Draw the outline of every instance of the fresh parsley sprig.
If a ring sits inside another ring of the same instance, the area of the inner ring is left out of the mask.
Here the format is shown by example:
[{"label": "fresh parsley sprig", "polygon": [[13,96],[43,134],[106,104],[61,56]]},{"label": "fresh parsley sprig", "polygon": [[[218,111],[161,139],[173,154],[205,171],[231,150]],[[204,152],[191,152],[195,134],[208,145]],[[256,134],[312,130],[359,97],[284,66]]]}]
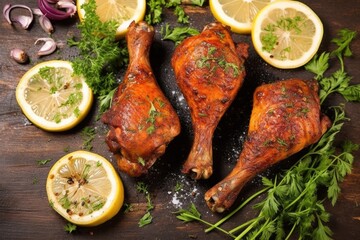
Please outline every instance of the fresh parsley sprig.
[{"label": "fresh parsley sprig", "polygon": [[[338,37],[331,41],[337,45],[337,49],[331,52],[324,52],[320,55],[316,55],[306,66],[305,64],[305,69],[315,74],[315,79],[317,79],[320,85],[320,92],[319,94],[321,103],[323,103],[328,96],[333,93],[339,93],[348,101],[360,102],[360,84],[354,85],[350,85],[351,78],[345,71],[344,61],[344,57],[348,57],[352,56],[352,52],[350,48],[350,45],[353,39],[356,37],[357,33],[348,29],[343,29],[338,32]],[[340,69],[339,69],[329,76],[325,78],[324,74],[329,68],[329,61],[331,57],[337,57],[340,63]]]},{"label": "fresh parsley sprig", "polygon": [[69,233],[71,233],[75,231],[76,231],[77,227],[78,226],[69,222],[64,226],[64,230]]},{"label": "fresh parsley sprig", "polygon": [[171,28],[169,24],[166,24],[162,26],[161,30],[162,40],[169,40],[174,42],[176,46],[177,45],[180,44],[185,38],[199,34],[199,32],[197,29],[189,27],[177,27]]}]

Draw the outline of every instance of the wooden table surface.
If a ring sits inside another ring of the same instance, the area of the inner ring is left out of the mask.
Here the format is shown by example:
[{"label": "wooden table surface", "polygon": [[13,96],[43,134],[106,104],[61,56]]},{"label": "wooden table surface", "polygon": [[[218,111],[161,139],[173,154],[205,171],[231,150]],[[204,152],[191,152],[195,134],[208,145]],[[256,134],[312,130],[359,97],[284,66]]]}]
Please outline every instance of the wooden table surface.
[{"label": "wooden table surface", "polygon": [[[56,53],[46,57],[37,58],[36,53],[40,46],[33,45],[37,38],[48,36],[41,29],[37,19],[29,30],[23,30],[18,26],[10,26],[2,17],[0,28],[0,177],[0,239],[83,239],[87,238],[108,239],[230,239],[218,232],[204,233],[204,226],[197,223],[185,224],[177,220],[173,212],[194,202],[205,220],[214,222],[223,216],[210,212],[202,199],[205,191],[229,172],[237,158],[248,122],[251,106],[251,95],[255,86],[267,81],[292,77],[309,78],[313,77],[302,68],[289,71],[275,69],[266,64],[254,53],[254,49],[250,45],[250,56],[246,65],[247,73],[244,86],[234,103],[219,125],[214,137],[214,176],[208,181],[194,181],[180,173],[181,164],[185,160],[191,144],[191,127],[186,105],[174,82],[174,77],[169,63],[174,47],[174,43],[162,41],[160,33],[161,24],[156,26],[156,35],[151,54],[152,65],[161,87],[178,112],[182,123],[182,134],[171,143],[166,154],[156,163],[148,176],[138,179],[131,178],[119,172],[124,183],[126,193],[125,202],[133,204],[133,211],[126,213],[122,211],[110,221],[98,227],[90,228],[79,228],[73,235],[64,231],[65,220],[52,210],[48,203],[45,188],[46,177],[50,168],[56,160],[65,155],[64,149],[68,147],[70,151],[82,149],[83,143],[81,132],[85,126],[95,127],[97,133],[93,143],[93,151],[115,162],[104,141],[107,128],[100,121],[96,121],[97,108],[95,104],[87,118],[76,128],[64,133],[50,133],[39,129],[31,124],[22,113],[15,99],[15,90],[19,80],[26,71],[39,62],[55,59],[72,59],[76,54],[76,50],[65,45]],[[342,192],[335,207],[325,204],[331,215],[330,227],[334,232],[333,239],[360,239],[360,151],[355,154],[354,168],[351,175],[347,176],[342,185]],[[324,39],[320,50],[332,50],[335,46],[329,42],[341,28],[347,28],[360,32],[360,7],[359,0],[320,0],[316,1],[304,0],[319,16],[324,24]],[[337,139],[338,142],[347,139],[360,144],[359,103],[346,103],[346,114],[351,120],[345,124]],[[146,210],[146,198],[134,189],[138,181],[142,181],[148,185],[155,208],[152,212],[154,222],[140,229],[137,223]],[[345,61],[348,73],[353,76],[352,84],[360,84],[360,37],[351,44],[354,56]],[[200,8],[187,6],[186,10],[190,17],[191,26],[201,30],[205,24],[214,21],[208,7]],[[77,18],[56,24],[53,38],[57,41],[66,42],[68,37],[78,33],[76,28]],[[32,61],[25,65],[18,64],[9,58],[9,51],[14,48],[26,49]],[[230,227],[238,225],[251,217],[253,213],[249,206],[238,214],[224,227]],[[251,190],[260,188],[257,177],[239,197],[239,201],[247,196]],[[171,11],[165,11],[164,20],[174,26],[176,23]],[[26,4],[31,7],[36,7],[36,1],[24,0],[13,0],[12,4]],[[233,34],[234,41],[246,41],[251,45],[250,36]],[[344,102],[340,96],[334,96],[325,104],[332,105]],[[280,170],[285,166],[279,165],[267,171],[267,175]],[[178,194],[173,190],[178,182],[184,185],[183,189]],[[51,159],[51,162],[43,166],[38,165],[36,160]],[[2,0],[1,9],[6,3]],[[286,163],[291,165],[291,159]]]}]

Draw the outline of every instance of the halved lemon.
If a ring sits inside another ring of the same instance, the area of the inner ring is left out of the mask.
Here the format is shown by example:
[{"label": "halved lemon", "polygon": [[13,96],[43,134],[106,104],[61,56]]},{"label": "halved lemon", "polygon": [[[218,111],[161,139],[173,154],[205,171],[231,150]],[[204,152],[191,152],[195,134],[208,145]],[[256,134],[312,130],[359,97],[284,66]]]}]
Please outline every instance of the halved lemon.
[{"label": "halved lemon", "polygon": [[321,43],[323,36],[323,25],[321,21],[314,11],[306,5],[297,1],[278,1],[270,4],[262,9],[255,18],[252,30],[252,41],[255,49],[260,56],[269,64],[278,68],[289,69],[300,67],[307,63],[317,52]]},{"label": "halved lemon", "polygon": [[79,123],[88,113],[91,108],[93,98],[93,94],[91,90],[85,82],[84,78],[73,75],[73,71],[71,63],[67,61],[55,60],[39,63],[26,72],[20,80],[16,89],[16,98],[19,105],[23,112],[30,121],[37,126],[45,130],[52,131],[62,131],[70,129]]},{"label": "halved lemon", "polygon": [[209,3],[211,12],[218,21],[228,26],[230,26],[232,31],[237,33],[248,34],[251,32],[252,24],[255,17],[259,10],[263,8],[271,2],[276,0],[210,0]]},{"label": "halved lemon", "polygon": [[70,222],[82,226],[95,226],[103,223],[115,216],[122,207],[124,199],[124,190],[123,185],[119,176],[110,162],[101,156],[92,152],[82,151],[76,151],[66,155],[57,161],[51,169],[46,182],[46,189],[49,202],[53,209]]},{"label": "halved lemon", "polygon": [[[138,22],[143,19],[146,11],[146,0],[96,0],[96,12],[102,22],[113,20],[118,22],[119,26],[116,33],[116,38],[119,39],[125,36],[128,27],[132,21]],[[86,16],[85,10],[81,7],[83,4],[88,2],[88,0],[77,0],[77,10],[80,20],[83,21]]]}]

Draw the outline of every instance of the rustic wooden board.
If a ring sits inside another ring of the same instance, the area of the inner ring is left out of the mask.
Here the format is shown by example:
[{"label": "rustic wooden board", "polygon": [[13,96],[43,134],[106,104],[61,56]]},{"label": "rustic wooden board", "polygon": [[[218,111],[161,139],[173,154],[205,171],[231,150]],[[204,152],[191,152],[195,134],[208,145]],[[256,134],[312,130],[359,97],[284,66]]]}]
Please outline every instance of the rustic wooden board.
[{"label": "rustic wooden board", "polygon": [[[1,239],[80,239],[89,238],[108,239],[112,238],[131,239],[229,239],[219,232],[203,233],[204,226],[197,224],[184,224],[176,219],[173,212],[194,202],[206,220],[214,222],[222,216],[210,213],[203,200],[203,193],[228,173],[238,157],[251,108],[251,92],[260,83],[276,79],[283,79],[291,77],[310,78],[310,74],[301,69],[286,71],[275,69],[266,64],[255,54],[252,45],[246,68],[248,73],[243,87],[233,105],[224,117],[215,133],[214,140],[214,154],[215,174],[209,181],[193,181],[180,173],[181,165],[188,153],[191,142],[191,131],[190,120],[186,106],[174,82],[174,77],[169,63],[174,47],[173,43],[162,41],[160,33],[161,24],[156,26],[156,37],[151,53],[153,69],[163,90],[179,113],[183,127],[181,135],[171,143],[166,154],[154,165],[153,169],[147,177],[135,179],[120,173],[125,186],[126,202],[134,204],[134,211],[127,213],[122,212],[105,224],[94,228],[79,228],[75,234],[67,234],[63,228],[66,222],[49,207],[45,190],[45,182],[49,169],[54,162],[65,154],[64,147],[74,151],[82,148],[81,129],[86,126],[96,127],[97,135],[93,144],[93,151],[115,162],[104,141],[106,127],[100,122],[96,121],[96,105],[88,116],[76,129],[62,133],[51,133],[45,132],[30,124],[17,105],[15,97],[15,89],[20,78],[28,69],[37,63],[52,59],[72,59],[76,54],[76,50],[65,46],[51,56],[40,58],[34,57],[39,47],[34,45],[35,39],[47,36],[41,29],[37,20],[28,31],[22,30],[18,26],[12,27],[2,17],[0,28],[0,140],[0,227]],[[358,239],[360,235],[359,219],[360,215],[360,189],[358,185],[360,181],[360,151],[356,152],[353,173],[347,177],[342,186],[342,193],[335,207],[326,204],[332,216],[330,226],[334,232],[334,239]],[[317,13],[324,23],[325,36],[320,50],[329,50],[334,46],[329,42],[341,28],[349,28],[360,33],[360,1],[322,0],[315,1],[303,0]],[[360,128],[358,122],[360,118],[359,105],[355,103],[346,103],[346,114],[352,120],[346,123],[337,141],[348,139],[360,144]],[[148,184],[155,208],[152,213],[153,223],[142,228],[138,228],[138,221],[145,212],[146,200],[144,196],[136,192],[135,186],[138,181],[143,181]],[[214,20],[208,8],[187,7],[186,10],[190,16],[191,26],[201,30],[204,25]],[[346,61],[347,71],[353,78],[352,83],[360,84],[360,41],[358,37],[352,45],[354,56]],[[54,40],[66,42],[67,37],[77,33],[76,26],[77,19],[55,24]],[[20,66],[9,58],[10,50],[17,47],[27,49],[32,63]],[[251,208],[246,208],[234,217],[225,227],[234,227],[254,215]],[[260,186],[258,177],[246,187],[239,197],[239,202]],[[265,172],[270,175],[291,164],[291,159]],[[167,11],[163,20],[176,26],[176,20],[171,11]],[[233,34],[235,41],[244,41],[250,44],[250,36]],[[10,3],[26,4],[31,7],[36,7],[36,1],[27,0],[21,1],[17,0]],[[184,184],[184,190],[177,194],[173,191],[177,182]],[[36,161],[49,158],[53,160],[45,166],[39,166]],[[345,100],[334,96],[327,104],[337,104]],[[2,0],[1,8],[5,4]]]}]

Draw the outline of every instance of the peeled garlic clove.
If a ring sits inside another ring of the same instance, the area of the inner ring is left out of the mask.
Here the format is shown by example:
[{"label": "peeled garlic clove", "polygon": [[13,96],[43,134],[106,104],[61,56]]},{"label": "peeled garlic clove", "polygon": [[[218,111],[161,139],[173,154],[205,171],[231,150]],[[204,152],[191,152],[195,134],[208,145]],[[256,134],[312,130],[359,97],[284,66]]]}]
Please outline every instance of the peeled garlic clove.
[{"label": "peeled garlic clove", "polygon": [[29,58],[27,54],[24,50],[20,49],[15,48],[17,49],[12,49],[10,52],[10,57],[16,61],[17,63],[21,63],[21,64],[25,63],[29,61]]}]

